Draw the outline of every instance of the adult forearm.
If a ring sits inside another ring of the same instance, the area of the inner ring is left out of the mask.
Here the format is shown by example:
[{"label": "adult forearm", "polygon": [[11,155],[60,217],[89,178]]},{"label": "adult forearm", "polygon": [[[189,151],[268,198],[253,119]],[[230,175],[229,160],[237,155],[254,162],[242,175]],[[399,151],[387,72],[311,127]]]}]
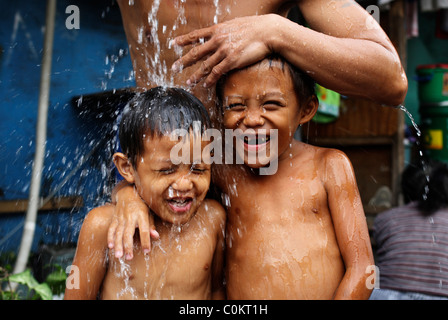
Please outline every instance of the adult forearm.
[{"label": "adult forearm", "polygon": [[319,84],[345,95],[366,98],[382,104],[395,106],[402,103],[407,91],[407,79],[396,51],[392,47],[367,39],[340,38],[315,31],[283,18],[276,17],[277,21],[269,31],[268,44],[272,52],[277,52],[293,64],[311,75]]}]

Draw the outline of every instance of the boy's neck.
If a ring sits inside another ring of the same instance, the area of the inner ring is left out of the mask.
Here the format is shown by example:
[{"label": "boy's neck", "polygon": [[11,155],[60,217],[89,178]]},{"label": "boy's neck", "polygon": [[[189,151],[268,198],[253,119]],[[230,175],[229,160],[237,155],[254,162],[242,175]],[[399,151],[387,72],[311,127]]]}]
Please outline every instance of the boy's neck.
[{"label": "boy's neck", "polygon": [[[189,225],[189,221],[183,224],[176,224],[166,221],[162,219],[156,214],[151,210],[150,214],[152,214],[154,218],[154,222],[155,228],[160,234],[160,232],[175,233],[180,233],[186,229]],[[194,217],[193,215],[192,220]]]},{"label": "boy's neck", "polygon": [[[300,145],[304,144],[303,142],[292,139],[290,142],[291,147],[283,153],[284,154],[279,155],[277,166],[278,166],[277,171],[273,174],[277,174],[287,165],[289,168],[291,161],[297,156],[299,149]],[[250,175],[254,177],[258,177],[262,178],[270,175],[271,174],[261,174],[261,170],[264,168],[266,172],[270,172],[265,169],[272,165],[272,163],[268,163],[268,165],[264,167],[260,168],[254,168],[247,166],[249,165],[244,165],[245,171]]]}]

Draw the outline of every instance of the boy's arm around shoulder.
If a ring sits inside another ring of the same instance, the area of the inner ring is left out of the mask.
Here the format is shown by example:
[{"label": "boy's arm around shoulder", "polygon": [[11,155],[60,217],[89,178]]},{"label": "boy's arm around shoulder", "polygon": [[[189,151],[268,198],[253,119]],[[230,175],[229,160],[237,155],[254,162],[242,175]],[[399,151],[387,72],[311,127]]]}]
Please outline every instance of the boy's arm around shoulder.
[{"label": "boy's arm around shoulder", "polygon": [[344,276],[335,294],[335,299],[368,299],[372,290],[367,287],[367,280],[370,275],[367,271],[369,266],[374,265],[372,249],[365,216],[361,199],[358,188],[354,171],[351,163],[347,156],[341,151],[333,149],[329,149],[325,151],[323,172],[325,172],[323,177],[328,196],[328,201],[336,236],[341,254],[345,263],[346,271]]},{"label": "boy's arm around shoulder", "polygon": [[226,295],[224,283],[224,260],[225,250],[226,212],[222,205],[218,202],[207,198],[204,202],[204,206],[207,210],[207,214],[211,216],[211,220],[213,224],[213,228],[216,235],[216,244],[212,264],[212,300],[222,300],[226,298]]},{"label": "boy's arm around shoulder", "polygon": [[96,299],[106,272],[107,238],[107,230],[113,215],[113,205],[108,204],[91,210],[86,216],[79,235],[77,249],[67,281],[64,300],[92,300]]}]

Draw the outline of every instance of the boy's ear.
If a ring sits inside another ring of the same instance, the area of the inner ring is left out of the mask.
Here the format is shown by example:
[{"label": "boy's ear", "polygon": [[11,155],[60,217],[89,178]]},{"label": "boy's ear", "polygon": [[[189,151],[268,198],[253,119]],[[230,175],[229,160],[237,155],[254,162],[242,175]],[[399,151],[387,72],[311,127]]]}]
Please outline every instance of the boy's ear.
[{"label": "boy's ear", "polygon": [[316,95],[313,95],[306,103],[302,105],[300,112],[300,120],[299,124],[303,124],[308,122],[313,118],[316,113],[318,109],[319,103],[319,101]]},{"label": "boy's ear", "polygon": [[113,155],[113,161],[115,165],[119,172],[127,182],[128,182],[132,184],[135,182],[134,172],[135,174],[134,168],[128,159],[127,156],[122,153],[118,152]]}]

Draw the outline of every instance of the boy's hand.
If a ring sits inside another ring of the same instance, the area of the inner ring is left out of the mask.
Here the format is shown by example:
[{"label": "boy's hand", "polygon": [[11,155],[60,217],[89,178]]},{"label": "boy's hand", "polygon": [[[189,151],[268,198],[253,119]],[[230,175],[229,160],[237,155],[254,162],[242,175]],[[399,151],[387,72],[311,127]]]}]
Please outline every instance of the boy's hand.
[{"label": "boy's hand", "polygon": [[133,239],[135,232],[135,228],[139,229],[140,240],[142,249],[145,254],[149,253],[151,249],[151,242],[150,238],[157,240],[159,235],[154,226],[154,217],[149,213],[149,209],[147,206],[136,192],[132,186],[129,185],[119,190],[116,195],[115,214],[108,231],[107,239],[109,248],[114,250],[116,259],[123,257],[123,246],[126,260],[131,260],[133,257]]}]

